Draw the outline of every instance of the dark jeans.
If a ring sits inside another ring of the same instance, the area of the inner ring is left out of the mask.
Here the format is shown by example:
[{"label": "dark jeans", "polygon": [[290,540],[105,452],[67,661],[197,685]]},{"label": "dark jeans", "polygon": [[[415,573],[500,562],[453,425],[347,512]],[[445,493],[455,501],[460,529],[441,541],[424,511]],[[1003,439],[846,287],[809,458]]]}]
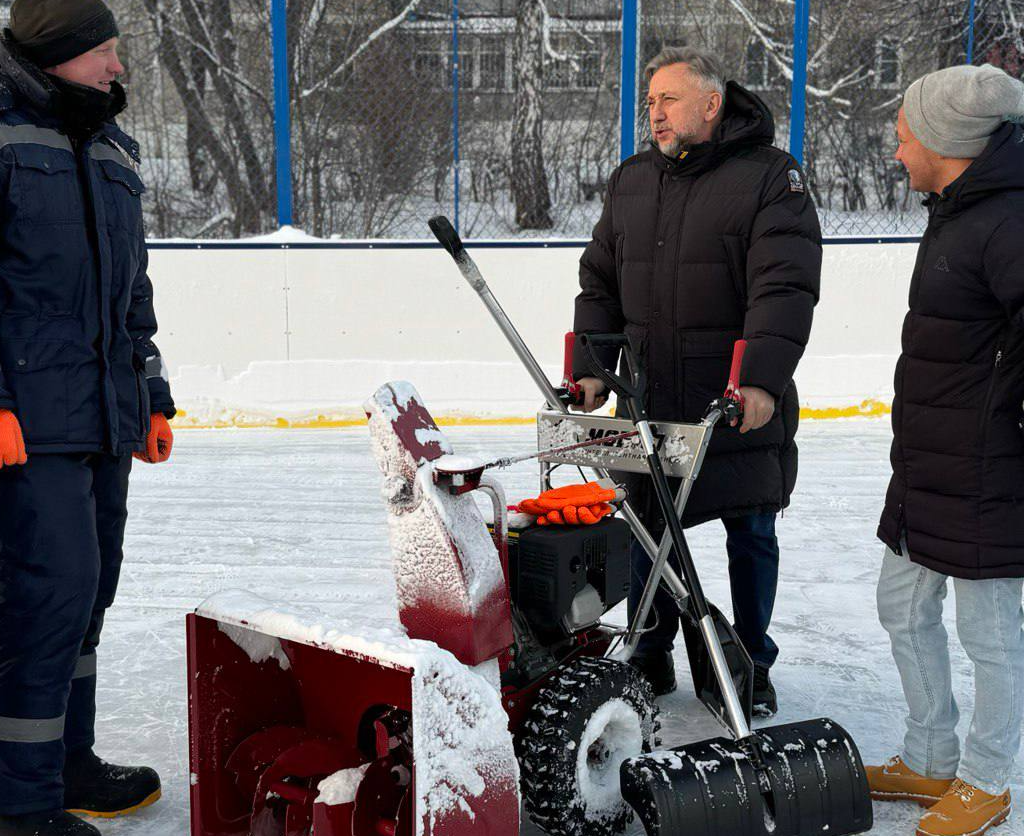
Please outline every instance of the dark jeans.
[{"label": "dark jeans", "polygon": [[105,611],[113,601],[120,571],[131,456],[81,454],[30,454],[26,465],[0,468],[0,814],[14,815],[58,808],[63,804],[62,771],[66,752],[92,747],[95,713],[96,655]]},{"label": "dark jeans", "polygon": [[[722,519],[727,533],[726,543],[735,629],[754,662],[769,668],[778,656],[778,648],[768,633],[775,601],[778,581],[779,552],[775,529],[775,513]],[[679,624],[678,610],[673,600],[662,588],[658,590],[647,625],[652,628],[642,635],[638,647],[638,652],[671,651]],[[651,567],[650,559],[638,543],[634,543],[631,558],[631,580],[628,610],[631,619],[638,605]],[[681,572],[673,551],[668,560]]]}]

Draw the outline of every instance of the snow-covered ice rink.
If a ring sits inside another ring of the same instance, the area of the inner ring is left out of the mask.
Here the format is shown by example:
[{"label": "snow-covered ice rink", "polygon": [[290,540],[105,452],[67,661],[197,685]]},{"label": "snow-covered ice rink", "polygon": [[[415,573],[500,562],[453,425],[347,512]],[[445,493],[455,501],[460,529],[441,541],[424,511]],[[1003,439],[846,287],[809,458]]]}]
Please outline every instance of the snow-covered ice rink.
[{"label": "snow-covered ice rink", "polygon": [[[210,594],[223,589],[244,588],[268,598],[372,623],[396,620],[379,474],[370,455],[366,427],[337,430],[195,430],[178,432],[171,463],[154,467],[137,464],[133,473],[125,559],[118,598],[108,616],[100,653],[98,752],[111,761],[151,764],[159,770],[165,785],[163,801],[131,818],[97,822],[102,832],[124,836],[185,836],[189,829],[184,616]],[[773,634],[782,652],[773,674],[780,697],[779,723],[828,715],[849,729],[869,763],[894,753],[903,732],[902,694],[886,637],[875,616],[874,591],[883,547],[873,536],[888,477],[889,422],[881,418],[804,422],[800,431],[800,475],[793,503],[777,526],[782,550],[782,573]],[[721,733],[692,694],[684,656],[678,652],[679,691],[662,699],[664,744],[669,747]],[[445,427],[457,453],[477,457],[525,452],[534,447],[534,427]],[[723,528],[714,522],[690,531],[690,541],[709,596],[729,612]],[[955,638],[953,593],[946,611],[964,734],[972,712],[971,666]],[[920,811],[911,805],[875,805],[876,835],[912,834]],[[528,462],[499,474],[512,500],[536,493],[536,466]],[[1024,835],[1024,814],[1017,812],[996,834]],[[1024,799],[1024,783],[1019,766],[1011,786],[1018,801]]]}]

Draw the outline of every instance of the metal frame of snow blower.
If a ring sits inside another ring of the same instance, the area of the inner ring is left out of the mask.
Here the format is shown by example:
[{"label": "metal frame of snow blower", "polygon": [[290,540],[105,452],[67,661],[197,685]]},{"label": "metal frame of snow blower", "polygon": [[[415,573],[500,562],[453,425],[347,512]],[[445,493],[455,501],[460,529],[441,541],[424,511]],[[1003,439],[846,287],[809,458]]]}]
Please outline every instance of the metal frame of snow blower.
[{"label": "metal frame of snow blower", "polygon": [[[658,543],[627,500],[620,505],[620,512],[651,561],[652,568],[638,608],[620,643],[610,645],[606,655],[619,661],[627,662],[635,652],[660,584],[675,602],[680,614],[695,688],[700,699],[716,719],[733,732],[749,728],[752,710],[753,664],[729,622],[714,605],[708,604],[718,650],[712,650],[704,641],[699,619],[694,618],[688,586],[668,562],[673,540],[667,529]],[[538,414],[539,422],[555,418],[582,423],[593,422],[596,418],[572,414],[564,397],[554,388],[488,285],[447,218],[439,216],[429,220],[430,230],[455,261],[461,273],[480,298],[542,394],[549,409]],[[673,503],[677,519],[681,517],[704,459],[714,426],[724,413],[725,405],[716,402],[700,424],[654,423],[659,435],[688,433],[693,435],[697,450],[684,473],[676,473],[682,480]],[[541,459],[541,488],[550,487],[550,464],[568,463],[590,467],[599,479],[611,478],[607,467],[594,466],[593,452],[609,449],[598,447],[574,452],[570,458]],[[641,457],[629,458],[619,455],[609,460],[617,469],[648,473],[647,462]],[[601,417],[608,432],[622,432],[636,428],[630,419]],[[733,687],[723,690],[716,680],[724,663]],[[727,655],[722,646],[723,640],[730,649]],[[635,377],[639,378],[639,368],[634,368]]]},{"label": "metal frame of snow blower", "polygon": [[[668,562],[672,547],[671,532],[667,529],[658,543],[627,500],[620,505],[620,512],[653,564],[638,608],[619,643],[613,642],[604,655],[626,663],[634,654],[648,618],[659,584],[672,598],[678,609],[696,694],[714,717],[734,734],[749,729],[752,711],[753,663],[727,618],[711,602],[707,605],[716,641],[709,645],[700,614],[693,609],[688,585]],[[565,396],[555,389],[494,295],[448,219],[439,215],[428,222],[433,234],[454,260],[465,279],[480,298],[542,394],[549,408],[538,413],[538,421],[564,420],[585,425],[599,421],[607,433],[622,433],[636,428],[630,419],[587,416],[571,413]],[[672,473],[682,479],[673,503],[676,517],[680,519],[701,467],[715,425],[729,407],[722,399],[712,404],[702,423],[653,422],[658,436],[691,436],[697,448],[688,467]],[[594,459],[610,449],[597,446],[550,458],[541,456],[541,489],[549,488],[551,464],[571,464],[590,468],[599,480],[611,478],[608,466],[600,467]],[[619,470],[649,473],[645,457],[604,454],[609,465]],[[724,669],[731,685],[723,689],[718,679]],[[634,385],[640,385],[640,369],[633,367]]]},{"label": "metal frame of snow blower", "polygon": [[[643,755],[625,761],[620,771],[623,797],[637,811],[649,836],[784,836],[827,831],[843,836],[871,830],[872,810],[863,765],[851,737],[827,717],[751,731],[753,665],[730,623],[704,596],[682,529],[681,517],[718,421],[739,419],[742,409],[739,376],[745,342],[737,341],[726,394],[712,403],[700,424],[673,424],[672,429],[688,427],[695,433],[697,449],[682,476],[682,484],[673,500],[653,427],[643,407],[643,375],[625,334],[577,336],[593,371],[629,414],[629,419],[604,419],[607,433],[637,429],[643,456],[608,456],[609,447],[588,447],[573,451],[572,458],[552,458],[557,463],[589,464],[600,479],[609,475],[594,457],[603,454],[622,469],[648,473],[652,478],[659,506],[667,527],[658,545],[627,501],[622,506],[622,514],[653,563],[639,606],[628,626],[621,649],[610,647],[606,655],[625,663],[633,654],[660,583],[677,603],[697,696],[730,733],[730,737],[689,744],[668,752]],[[555,390],[492,293],[446,217],[434,217],[428,225],[488,309],[553,410],[562,421],[576,421],[567,407],[575,392]],[[607,358],[625,354],[626,378],[606,368],[595,349],[607,351]],[[721,758],[732,762],[732,769],[708,770],[703,767]],[[685,580],[666,562],[673,549],[679,559]],[[549,486],[549,463],[542,459],[542,487]]]}]

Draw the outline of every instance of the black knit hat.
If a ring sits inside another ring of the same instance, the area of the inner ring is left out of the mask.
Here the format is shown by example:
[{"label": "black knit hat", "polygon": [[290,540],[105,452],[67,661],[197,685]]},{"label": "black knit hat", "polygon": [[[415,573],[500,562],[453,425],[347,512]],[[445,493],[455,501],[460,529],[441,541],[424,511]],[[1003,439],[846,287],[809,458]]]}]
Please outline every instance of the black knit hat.
[{"label": "black knit hat", "polygon": [[119,35],[119,31],[113,13],[102,0],[14,0],[10,13],[10,30],[14,40],[28,59],[41,68],[49,68],[70,60]]}]

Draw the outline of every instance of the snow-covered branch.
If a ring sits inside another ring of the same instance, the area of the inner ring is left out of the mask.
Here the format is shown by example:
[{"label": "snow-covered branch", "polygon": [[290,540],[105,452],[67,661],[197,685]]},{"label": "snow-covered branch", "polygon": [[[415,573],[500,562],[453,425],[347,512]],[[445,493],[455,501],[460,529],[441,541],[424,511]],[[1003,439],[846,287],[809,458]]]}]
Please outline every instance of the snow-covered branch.
[{"label": "snow-covered branch", "polygon": [[410,0],[402,11],[370,33],[364,41],[338,66],[313,86],[302,91],[300,95],[304,98],[326,88],[329,84],[349,67],[364,52],[378,39],[401,24],[416,8],[422,0]]},{"label": "snow-covered branch", "polygon": [[568,62],[574,72],[579,72],[579,65],[572,54],[558,52],[554,47],[551,38],[551,22],[552,18],[547,6],[545,0],[540,0],[543,21],[542,25],[543,37],[543,47],[545,55],[552,60],[562,62]]},{"label": "snow-covered branch", "polygon": [[264,90],[253,84],[237,72],[223,63],[209,46],[198,41],[188,32],[168,22],[167,27],[175,36],[201,52],[211,63],[215,71],[220,73],[236,82],[249,93],[260,100],[262,104],[269,106],[269,101]]},{"label": "snow-covered branch", "polygon": [[[787,60],[783,55],[782,45],[768,36],[753,14],[741,0],[727,0],[745,22],[753,35],[762,43],[768,56],[787,81],[792,83],[794,75],[792,59]],[[836,96],[844,88],[861,83],[871,77],[875,73],[861,64],[826,88],[822,88],[808,83],[806,87],[807,93],[816,99],[829,100],[838,105],[848,107],[852,106],[852,101]]]}]

